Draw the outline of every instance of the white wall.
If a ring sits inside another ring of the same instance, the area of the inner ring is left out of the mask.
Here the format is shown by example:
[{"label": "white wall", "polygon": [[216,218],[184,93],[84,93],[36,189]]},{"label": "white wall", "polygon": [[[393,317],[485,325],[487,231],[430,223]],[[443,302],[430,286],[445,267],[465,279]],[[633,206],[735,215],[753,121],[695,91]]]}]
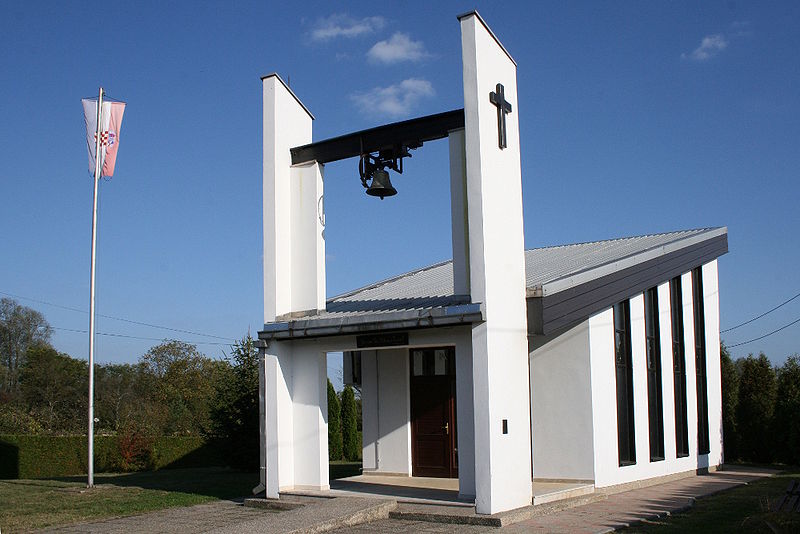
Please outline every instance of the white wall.
[{"label": "white wall", "polygon": [[409,354],[406,348],[372,351],[362,351],[362,450],[364,471],[391,473],[411,474],[411,455],[409,381]]},{"label": "white wall", "polygon": [[700,457],[701,467],[718,465],[723,462],[722,435],[722,414],[720,352],[718,264],[716,259],[702,267],[703,280],[706,338],[706,355],[710,453]]},{"label": "white wall", "polygon": [[[469,271],[471,300],[484,305],[486,322],[474,325],[472,336],[475,448],[476,512],[490,514],[529,505],[531,500],[530,392],[529,387],[525,290],[525,272],[516,65],[476,13],[461,16],[463,80],[464,90]],[[505,86],[505,97],[512,107],[512,112],[506,116],[507,148],[498,147],[497,108],[489,101],[489,96],[499,82]],[[502,434],[503,420],[508,422],[508,433]]]},{"label": "white wall", "polygon": [[592,435],[591,381],[589,359],[589,321],[584,322],[551,339],[544,340],[543,344],[530,353],[532,442],[533,446],[533,478],[594,480],[593,444]]},{"label": "white wall", "polygon": [[613,312],[610,308],[589,318],[589,345],[591,353],[591,369],[594,441],[595,486],[604,487],[660,476],[684,472],[721,463],[720,431],[721,419],[721,403],[719,361],[719,328],[717,268],[715,261],[703,266],[704,281],[709,411],[710,455],[698,457],[697,428],[697,407],[691,272],[681,275],[682,286],[689,456],[676,458],[675,427],[675,405],[674,401],[669,283],[660,284],[658,289],[662,374],[662,387],[665,460],[650,462],[649,448],[643,295],[639,294],[630,299],[634,395],[636,464],[622,467],[618,465],[616,413],[616,382],[614,360],[614,339]]}]

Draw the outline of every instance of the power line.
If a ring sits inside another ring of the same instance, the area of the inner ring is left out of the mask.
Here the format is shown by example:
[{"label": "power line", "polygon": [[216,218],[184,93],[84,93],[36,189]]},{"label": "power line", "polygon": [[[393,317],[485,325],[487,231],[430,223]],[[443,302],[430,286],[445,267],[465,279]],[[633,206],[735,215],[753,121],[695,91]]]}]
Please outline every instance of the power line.
[{"label": "power line", "polygon": [[784,302],[762,314],[749,320],[730,328],[721,331],[721,333],[728,332],[753,322],[780,308],[786,304],[800,297],[800,293],[799,293]]},{"label": "power line", "polygon": [[[158,341],[165,341],[161,338],[155,338],[136,336],[123,334],[102,332],[96,332],[96,335],[99,335],[111,337],[125,338],[141,340]],[[185,343],[198,345],[202,344],[207,345],[230,345],[227,343],[200,341],[177,340]],[[65,328],[59,327],[50,327],[55,330],[56,330],[86,334],[87,330]]]},{"label": "power line", "polygon": [[[97,316],[137,325],[194,335],[231,341],[238,341],[236,339],[209,334],[180,329],[142,322],[114,316],[97,313]],[[53,303],[28,297],[17,295],[0,290],[0,294],[6,295],[14,298],[26,300],[84,314],[88,313],[87,311],[80,309]]]},{"label": "power line", "polygon": [[799,322],[800,322],[800,317],[790,323],[779,328],[773,331],[763,335],[750,340],[728,346],[728,348],[731,348],[747,344],[756,341],[763,339],[783,330]]}]

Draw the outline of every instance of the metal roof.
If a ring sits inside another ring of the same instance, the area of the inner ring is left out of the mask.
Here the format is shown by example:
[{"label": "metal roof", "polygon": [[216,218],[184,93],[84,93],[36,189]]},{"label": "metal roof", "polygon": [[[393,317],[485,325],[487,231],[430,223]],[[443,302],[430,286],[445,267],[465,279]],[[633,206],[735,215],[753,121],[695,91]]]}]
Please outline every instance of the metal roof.
[{"label": "metal roof", "polygon": [[[327,335],[341,332],[344,325],[358,326],[361,331],[368,324],[392,322],[397,329],[399,322],[417,321],[419,327],[426,321],[432,326],[436,320],[450,324],[480,319],[480,303],[472,304],[468,295],[454,295],[453,282],[452,259],[390,278],[329,299],[325,309],[306,316],[265,325],[265,332],[292,331],[305,333],[274,337],[300,337],[311,334],[314,329],[324,328]],[[677,254],[715,240],[723,239],[727,251],[727,228],[720,227],[697,229],[525,250],[526,297],[548,297],[589,283],[640,266],[644,268],[660,258]]]}]

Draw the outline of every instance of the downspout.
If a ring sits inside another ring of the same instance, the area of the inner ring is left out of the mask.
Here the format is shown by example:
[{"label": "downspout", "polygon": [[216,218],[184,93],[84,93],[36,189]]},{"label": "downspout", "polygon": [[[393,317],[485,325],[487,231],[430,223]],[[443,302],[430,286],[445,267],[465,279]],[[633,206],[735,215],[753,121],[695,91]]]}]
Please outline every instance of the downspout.
[{"label": "downspout", "polygon": [[259,352],[259,455],[260,459],[259,480],[259,484],[252,489],[252,494],[256,495],[266,491],[266,386],[266,351],[270,342],[260,339],[255,342]]}]

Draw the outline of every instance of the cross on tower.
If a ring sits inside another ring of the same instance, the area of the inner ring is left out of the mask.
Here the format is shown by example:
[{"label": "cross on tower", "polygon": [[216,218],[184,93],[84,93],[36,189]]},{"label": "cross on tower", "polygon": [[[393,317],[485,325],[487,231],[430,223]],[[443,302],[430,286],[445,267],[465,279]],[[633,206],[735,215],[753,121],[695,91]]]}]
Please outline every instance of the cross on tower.
[{"label": "cross on tower", "polygon": [[498,83],[496,86],[496,92],[490,92],[490,102],[497,107],[498,133],[498,144],[500,149],[507,148],[506,127],[506,114],[512,112],[512,107],[510,103],[505,100],[504,92],[504,88],[502,84]]}]

